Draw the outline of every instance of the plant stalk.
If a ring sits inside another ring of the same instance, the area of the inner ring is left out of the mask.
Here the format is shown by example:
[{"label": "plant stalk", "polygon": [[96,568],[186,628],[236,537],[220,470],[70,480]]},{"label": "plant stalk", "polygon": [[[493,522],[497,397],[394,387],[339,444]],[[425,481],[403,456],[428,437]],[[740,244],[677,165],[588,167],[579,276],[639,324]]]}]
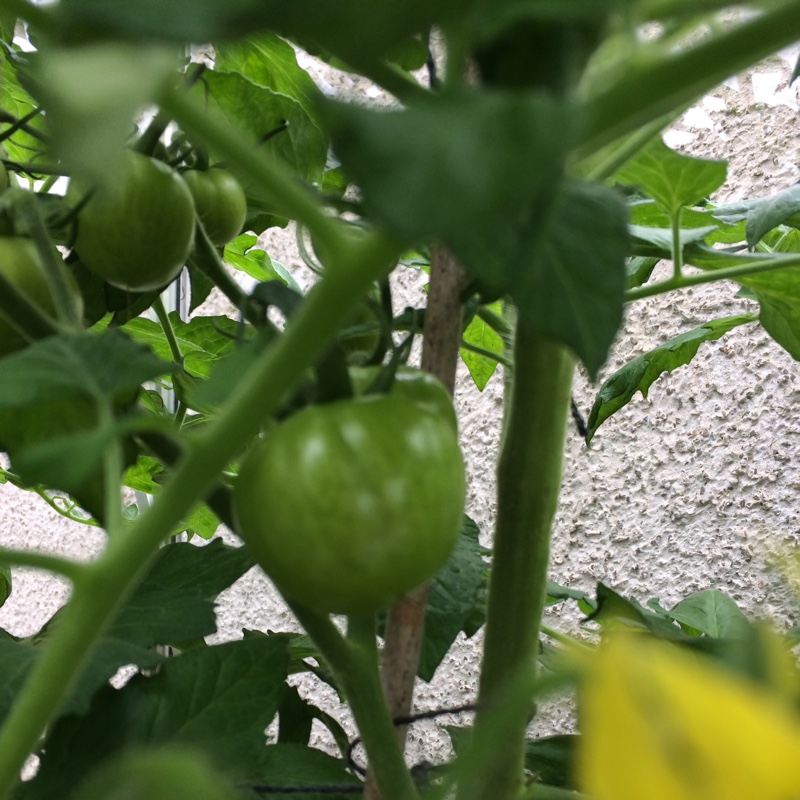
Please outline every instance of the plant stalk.
[{"label": "plant stalk", "polygon": [[[421,368],[438,378],[453,396],[461,333],[463,312],[461,296],[466,280],[466,274],[450,252],[443,245],[436,243],[432,248],[430,289],[424,324]],[[381,680],[389,712],[393,718],[406,717],[410,713],[423,638],[429,588],[427,584],[402,597],[388,612],[385,630]],[[387,800],[379,792],[371,771],[367,777],[364,800]],[[397,726],[397,737],[401,747],[405,745],[407,726]]]},{"label": "plant stalk", "polygon": [[398,742],[392,720],[385,703],[380,680],[374,617],[349,617],[347,640],[341,635],[328,616],[287,601],[293,612],[331,667],[348,702],[369,760],[370,767],[383,800],[418,800],[418,795]]},{"label": "plant stalk", "polygon": [[789,0],[781,5],[758,15],[722,34],[711,38],[689,49],[668,53],[646,66],[628,71],[608,89],[588,98],[589,123],[578,157],[584,158],[619,138],[631,133],[680,107],[687,105],[737,72],[795,42],[800,36],[800,16],[795,0]]},{"label": "plant stalk", "polygon": [[563,454],[575,358],[562,344],[531,331],[522,319],[517,325],[511,391],[497,471],[497,514],[478,704],[473,736],[476,748],[484,740],[498,741],[497,758],[485,763],[484,770],[459,786],[458,800],[508,800],[518,797],[523,785],[525,731],[533,709],[524,702],[499,717],[492,710],[504,697],[511,683],[527,672],[535,676],[539,631],[544,607],[551,531],[561,484]]}]

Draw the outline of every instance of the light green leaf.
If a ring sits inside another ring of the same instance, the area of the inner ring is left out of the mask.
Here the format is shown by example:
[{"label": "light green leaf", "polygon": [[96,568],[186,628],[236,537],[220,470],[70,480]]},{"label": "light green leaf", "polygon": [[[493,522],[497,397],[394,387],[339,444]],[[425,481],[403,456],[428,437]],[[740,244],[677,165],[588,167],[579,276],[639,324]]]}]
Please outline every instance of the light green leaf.
[{"label": "light green leaf", "polygon": [[[502,339],[496,331],[482,319],[476,315],[467,327],[463,334],[463,341],[478,348],[502,356],[504,349],[504,344]],[[498,361],[492,358],[462,347],[460,351],[460,356],[467,367],[478,389],[482,391],[496,370]],[[490,306],[499,314],[503,312],[501,303],[497,302]]]},{"label": "light green leaf", "polygon": [[724,183],[727,173],[727,162],[723,160],[709,160],[682,155],[668,148],[661,139],[653,140],[618,171],[614,177],[617,182],[639,187],[663,207],[670,217],[674,217],[685,206],[690,206],[707,197]]}]

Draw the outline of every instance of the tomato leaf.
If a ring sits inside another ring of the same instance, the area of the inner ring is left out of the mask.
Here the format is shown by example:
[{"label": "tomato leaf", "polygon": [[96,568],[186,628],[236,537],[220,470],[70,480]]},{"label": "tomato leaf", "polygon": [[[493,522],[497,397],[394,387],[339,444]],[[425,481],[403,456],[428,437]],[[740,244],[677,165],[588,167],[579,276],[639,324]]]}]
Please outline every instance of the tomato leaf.
[{"label": "tomato leaf", "polygon": [[488,567],[485,557],[490,552],[479,544],[479,530],[477,524],[466,516],[456,546],[444,568],[435,576],[431,583],[425,619],[424,637],[418,670],[418,676],[427,682],[431,680],[437,668],[460,632],[465,629],[475,613],[477,607],[482,608],[483,597],[481,591],[485,581],[484,574]]},{"label": "tomato leaf", "polygon": [[20,352],[4,358],[0,363],[0,408],[14,408],[67,395],[120,398],[130,396],[137,391],[142,383],[172,371],[173,364],[158,358],[145,346],[132,340],[118,329],[108,329],[100,333],[83,333],[58,336],[38,341]]},{"label": "tomato leaf", "polygon": [[524,94],[468,90],[439,95],[436,103],[425,103],[400,111],[375,110],[331,103],[324,107],[335,150],[345,169],[361,188],[367,208],[399,238],[411,246],[433,237],[445,241],[476,278],[501,295],[510,291],[528,259],[520,266],[519,257],[534,248],[560,183],[574,119],[566,104],[544,94]]},{"label": "tomato leaf", "polygon": [[[194,87],[193,91],[209,108],[217,111],[232,125],[251,138],[254,145],[263,141],[260,148],[279,159],[299,175],[301,179],[311,182],[320,181],[326,164],[328,143],[324,132],[300,100],[273,87],[260,85],[239,72],[224,72],[209,70],[203,74],[203,80]],[[244,227],[259,232],[272,225],[286,225],[286,219],[275,214],[269,200],[263,198],[260,185],[249,174],[231,164],[229,168],[242,185],[248,200],[248,217]],[[285,130],[264,141],[264,137],[285,125]]]},{"label": "tomato leaf", "polygon": [[[800,271],[796,267],[797,256],[774,255],[776,269],[749,275],[737,279],[738,283],[752,291],[761,308],[760,323],[774,340],[784,348],[795,360],[800,360]],[[686,249],[686,261],[703,269],[711,270],[732,266],[762,263],[771,256],[759,254],[733,255],[698,245]],[[782,259],[790,262],[790,268],[784,269],[777,268]]]},{"label": "tomato leaf", "polygon": [[47,753],[35,778],[25,786],[24,800],[38,800],[67,795],[86,773],[104,759],[132,745],[155,745],[171,742],[193,746],[205,753],[220,768],[241,775],[249,773],[263,756],[264,730],[276,712],[288,661],[286,639],[276,636],[253,638],[192,650],[164,661],[158,673],[151,677],[136,675],[120,691],[108,685],[98,691],[88,712],[83,716],[72,715],[59,719],[47,739]]},{"label": "tomato leaf", "polygon": [[[355,796],[353,790],[360,789],[360,783],[346,768],[345,762],[319,750],[296,743],[280,743],[264,747],[257,764],[246,773],[246,781],[250,783],[295,787],[307,797],[324,797],[333,800],[347,800]],[[321,786],[326,787],[324,795],[305,792],[308,787]],[[334,791],[337,786],[343,787],[341,794]]]},{"label": "tomato leaf", "polygon": [[685,206],[690,206],[707,197],[724,183],[727,175],[727,161],[702,159],[680,154],[667,147],[661,138],[655,138],[625,164],[614,176],[616,181],[640,188],[662,206],[669,215],[674,217]]},{"label": "tomato leaf", "polygon": [[666,613],[682,625],[687,625],[709,636],[717,638],[724,637],[739,638],[749,630],[750,623],[737,605],[728,595],[717,589],[707,589],[692,594],[680,601]]},{"label": "tomato leaf", "polygon": [[[482,319],[476,315],[470,322],[463,334],[463,342],[491,353],[495,353],[502,356],[504,349],[504,342],[498,333]],[[496,370],[498,361],[490,357],[463,347],[459,350],[461,358],[467,367],[478,389],[482,391]],[[500,312],[499,303],[493,305],[494,310]]]},{"label": "tomato leaf", "polygon": [[571,180],[559,196],[537,246],[532,250],[512,292],[521,316],[535,332],[560,340],[573,349],[593,377],[602,365],[622,319],[623,296],[626,277],[625,260],[628,251],[627,210],[614,192],[603,186]]},{"label": "tomato leaf", "polygon": [[[201,316],[192,318],[188,322],[181,319],[177,312],[170,312],[169,317],[173,332],[183,355],[183,365],[187,372],[193,376],[203,378],[207,377],[215,363],[235,349],[241,327],[237,321],[225,316]],[[172,354],[169,343],[161,325],[153,320],[143,317],[139,317],[125,324],[123,330],[136,340],[147,344],[156,355],[165,360],[170,358]]]},{"label": "tomato leaf", "polygon": [[674,337],[658,347],[643,354],[634,359],[604,381],[597,395],[588,419],[587,443],[591,441],[601,424],[629,402],[638,390],[646,399],[650,386],[665,372],[671,372],[693,360],[701,343],[717,340],[735,327],[756,321],[754,314],[741,314],[710,321],[699,327]]},{"label": "tomato leaf", "polygon": [[711,211],[716,217],[729,222],[737,222],[746,219],[746,237],[748,245],[751,249],[771,230],[781,224],[788,224],[789,219],[800,212],[800,184],[795,184],[770,197],[753,199],[714,206]]}]

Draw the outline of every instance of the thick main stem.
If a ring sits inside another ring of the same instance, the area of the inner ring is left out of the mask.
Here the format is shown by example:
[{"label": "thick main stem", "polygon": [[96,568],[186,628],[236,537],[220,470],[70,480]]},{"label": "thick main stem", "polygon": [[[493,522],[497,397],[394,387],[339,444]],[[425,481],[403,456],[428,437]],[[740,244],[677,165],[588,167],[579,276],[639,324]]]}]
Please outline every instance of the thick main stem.
[{"label": "thick main stem", "polygon": [[513,709],[506,709],[500,718],[493,712],[513,682],[526,672],[535,672],[539,632],[545,599],[551,529],[560,491],[564,444],[575,359],[563,345],[531,331],[522,320],[518,325],[514,350],[513,379],[497,473],[498,505],[479,696],[472,746],[479,752],[482,742],[492,742],[496,757],[490,760],[476,759],[479,771],[467,769],[460,782],[458,800],[507,800],[518,797],[522,788],[524,761],[524,736],[532,708],[521,702]]}]

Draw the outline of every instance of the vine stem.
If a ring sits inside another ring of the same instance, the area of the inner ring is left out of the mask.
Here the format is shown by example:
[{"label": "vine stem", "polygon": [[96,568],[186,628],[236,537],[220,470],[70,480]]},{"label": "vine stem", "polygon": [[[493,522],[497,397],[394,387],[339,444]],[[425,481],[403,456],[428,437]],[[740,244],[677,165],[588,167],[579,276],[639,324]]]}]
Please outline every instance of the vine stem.
[{"label": "vine stem", "polygon": [[258,432],[261,422],[274,412],[305,370],[322,354],[336,331],[344,325],[356,304],[374,281],[384,277],[398,255],[397,248],[376,233],[356,240],[334,228],[326,230],[332,249],[333,264],[325,277],[308,295],[286,328],[286,333],[265,351],[238,386],[218,419],[203,435],[198,436],[160,495],[130,529],[110,537],[105,552],[80,575],[57,630],[38,658],[0,731],[0,798],[6,798],[18,780],[23,764],[71,691],[93,647],[132,589],[159,545],[197,501],[209,491],[219,473]]},{"label": "vine stem", "polygon": [[800,255],[788,255],[761,259],[755,256],[750,263],[728,267],[714,268],[703,272],[690,275],[683,274],[679,277],[673,277],[665,280],[628,290],[625,295],[625,301],[629,302],[693,286],[724,280],[736,280],[761,273],[782,269],[800,268]]},{"label": "vine stem", "polygon": [[522,319],[518,322],[514,347],[514,366],[497,473],[497,513],[486,622],[484,652],[473,738],[476,754],[482,743],[491,742],[497,757],[490,760],[476,758],[482,769],[460,782],[457,800],[508,800],[519,796],[523,783],[525,732],[532,709],[529,702],[519,702],[498,716],[494,711],[520,675],[535,676],[538,639],[545,599],[551,529],[561,485],[563,454],[575,357],[560,343],[533,332]]},{"label": "vine stem", "polygon": [[347,638],[343,637],[328,616],[298,605],[287,598],[287,603],[298,620],[317,646],[335,673],[352,712],[383,800],[418,800],[418,794],[404,760],[402,750],[397,740],[392,718],[384,701],[380,679],[374,616],[348,618]]}]

